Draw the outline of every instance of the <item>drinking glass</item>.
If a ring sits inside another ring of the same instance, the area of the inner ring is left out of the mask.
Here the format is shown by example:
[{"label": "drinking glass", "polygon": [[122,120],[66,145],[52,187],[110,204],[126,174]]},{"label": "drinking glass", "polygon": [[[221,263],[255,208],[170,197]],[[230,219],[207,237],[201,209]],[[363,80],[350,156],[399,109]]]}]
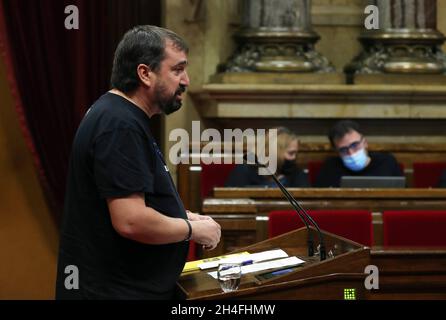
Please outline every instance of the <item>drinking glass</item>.
[{"label": "drinking glass", "polygon": [[217,275],[220,286],[224,292],[229,292],[237,290],[240,284],[241,278],[241,263],[221,263],[218,267]]}]

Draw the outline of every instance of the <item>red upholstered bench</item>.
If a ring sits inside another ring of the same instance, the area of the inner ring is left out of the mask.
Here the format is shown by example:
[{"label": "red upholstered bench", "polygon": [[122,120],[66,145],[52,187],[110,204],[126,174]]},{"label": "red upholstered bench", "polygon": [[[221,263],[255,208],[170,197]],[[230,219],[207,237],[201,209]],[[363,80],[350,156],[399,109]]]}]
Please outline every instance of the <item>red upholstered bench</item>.
[{"label": "red upholstered bench", "polygon": [[[372,217],[371,212],[364,210],[309,210],[308,212],[311,216],[318,224],[320,228],[324,230],[346,238],[359,243],[369,246],[373,245],[373,236]],[[304,226],[296,212],[292,210],[284,211],[273,211],[269,213],[269,220],[268,224],[269,236],[273,237],[293,230]]]},{"label": "red upholstered bench", "polygon": [[205,164],[201,163],[201,195],[202,199],[211,195],[214,187],[222,187],[230,173],[234,168],[236,164]]},{"label": "red upholstered bench", "polygon": [[[212,191],[214,187],[220,187],[224,186],[225,181],[235,166],[235,164],[205,164],[201,163],[201,177],[200,181],[201,185],[200,191],[202,199],[212,195]],[[187,261],[192,261],[197,259],[197,250],[195,242],[191,240]]]},{"label": "red upholstered bench", "polygon": [[422,188],[437,187],[441,175],[444,169],[446,171],[446,162],[433,162],[429,163],[421,162],[413,162],[413,183],[415,188]]},{"label": "red upholstered bench", "polygon": [[387,246],[446,246],[446,238],[445,234],[446,226],[446,210],[427,210],[404,210],[402,211],[383,211],[383,219],[384,245]]},{"label": "red upholstered bench", "polygon": [[321,161],[309,161],[307,164],[308,174],[308,178],[311,186],[313,186],[315,183],[320,170],[323,164],[323,162]]}]

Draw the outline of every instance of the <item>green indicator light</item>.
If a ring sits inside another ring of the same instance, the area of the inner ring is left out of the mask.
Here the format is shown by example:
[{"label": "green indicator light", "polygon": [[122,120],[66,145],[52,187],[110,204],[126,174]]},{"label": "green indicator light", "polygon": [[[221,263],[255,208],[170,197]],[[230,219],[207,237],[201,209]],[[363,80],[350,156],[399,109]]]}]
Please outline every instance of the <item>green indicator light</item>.
[{"label": "green indicator light", "polygon": [[352,288],[348,288],[350,289],[344,289],[344,300],[356,300],[356,289]]}]

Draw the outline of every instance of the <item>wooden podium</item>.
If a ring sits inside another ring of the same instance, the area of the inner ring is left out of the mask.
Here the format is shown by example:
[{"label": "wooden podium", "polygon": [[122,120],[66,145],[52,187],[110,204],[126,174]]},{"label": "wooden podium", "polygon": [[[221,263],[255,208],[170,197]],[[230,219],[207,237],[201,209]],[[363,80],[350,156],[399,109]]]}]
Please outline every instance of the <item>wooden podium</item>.
[{"label": "wooden podium", "polygon": [[[366,266],[370,264],[370,249],[362,245],[336,235],[323,231],[327,254],[327,259],[319,262],[319,256],[307,257],[307,228],[302,228],[297,230],[269,239],[233,252],[247,251],[253,253],[276,249],[282,249],[290,256],[295,256],[307,262],[298,266],[292,267],[293,271],[280,275],[272,276],[272,269],[243,275],[239,289],[235,292],[223,293],[217,280],[207,273],[216,269],[194,271],[182,274],[178,282],[179,296],[184,299],[193,300],[238,299],[274,300],[313,299],[344,299],[347,293],[349,298],[364,299],[367,291],[364,286],[365,277],[364,270]],[[316,230],[312,228],[313,238],[316,246],[319,242],[318,234]]]}]

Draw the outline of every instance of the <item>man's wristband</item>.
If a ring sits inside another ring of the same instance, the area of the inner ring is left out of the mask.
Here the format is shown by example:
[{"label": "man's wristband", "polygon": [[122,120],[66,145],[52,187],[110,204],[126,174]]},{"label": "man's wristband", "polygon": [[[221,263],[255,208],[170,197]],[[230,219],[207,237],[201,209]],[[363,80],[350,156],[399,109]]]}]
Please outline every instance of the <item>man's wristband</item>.
[{"label": "man's wristband", "polygon": [[188,219],[184,219],[186,222],[188,226],[188,234],[186,238],[185,237],[184,241],[190,241],[192,237],[192,227]]}]

